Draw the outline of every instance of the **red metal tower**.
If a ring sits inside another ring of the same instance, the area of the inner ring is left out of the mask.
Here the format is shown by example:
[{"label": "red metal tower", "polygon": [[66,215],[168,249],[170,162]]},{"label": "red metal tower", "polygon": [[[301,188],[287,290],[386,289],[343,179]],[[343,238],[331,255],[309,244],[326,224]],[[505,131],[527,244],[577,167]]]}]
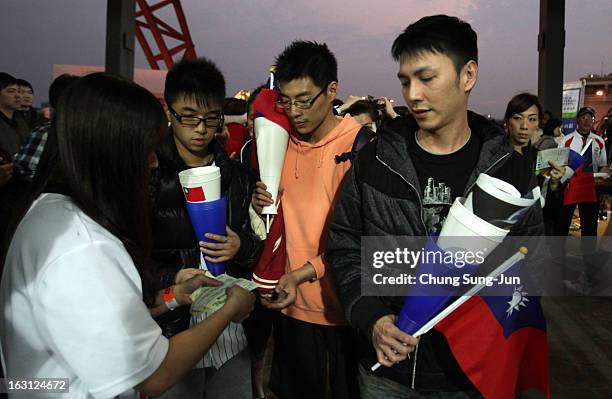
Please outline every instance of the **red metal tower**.
[{"label": "red metal tower", "polygon": [[[156,70],[160,70],[159,60],[165,63],[166,69],[170,69],[174,63],[174,56],[183,52],[182,58],[192,59],[196,58],[196,52],[189,31],[185,16],[183,12],[180,0],[164,0],[158,1],[154,4],[150,4],[145,0],[136,0],[137,4],[135,34],[146,56],[151,68]],[[162,9],[166,8],[165,14],[169,13],[168,6],[172,6],[175,15],[179,25],[178,30],[162,20],[159,16]],[[158,54],[156,54],[147,40],[145,33],[145,29],[149,31],[157,47]]]}]

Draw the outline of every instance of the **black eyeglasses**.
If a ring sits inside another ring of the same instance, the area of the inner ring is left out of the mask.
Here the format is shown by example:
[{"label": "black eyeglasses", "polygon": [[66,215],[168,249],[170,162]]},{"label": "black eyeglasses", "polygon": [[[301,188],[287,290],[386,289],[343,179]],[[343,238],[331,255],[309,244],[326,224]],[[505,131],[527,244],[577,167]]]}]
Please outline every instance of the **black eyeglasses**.
[{"label": "black eyeglasses", "polygon": [[224,122],[224,118],[223,113],[216,117],[202,118],[195,116],[184,116],[179,114],[168,105],[168,109],[181,125],[188,127],[197,127],[202,122],[206,128],[218,128],[222,126]]},{"label": "black eyeglasses", "polygon": [[311,108],[316,100],[326,91],[328,87],[332,82],[327,83],[322,90],[310,100],[291,100],[287,98],[279,98],[275,103],[278,108],[282,108],[286,111],[290,110],[293,105],[299,109],[306,110]]}]

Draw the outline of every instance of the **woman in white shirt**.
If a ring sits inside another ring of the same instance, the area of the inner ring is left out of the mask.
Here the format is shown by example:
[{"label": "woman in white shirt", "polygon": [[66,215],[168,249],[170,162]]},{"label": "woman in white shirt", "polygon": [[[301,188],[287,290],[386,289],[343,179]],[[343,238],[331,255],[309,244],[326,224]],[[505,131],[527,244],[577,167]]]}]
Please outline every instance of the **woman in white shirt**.
[{"label": "woman in white shirt", "polygon": [[7,378],[69,378],[71,391],[59,397],[82,398],[103,398],[135,394],[134,389],[148,395],[158,395],[180,380],[206,352],[230,321],[242,321],[252,309],[254,295],[238,287],[229,288],[226,304],[204,322],[169,339],[162,336],[160,329],[151,317],[150,309],[160,312],[172,295],[179,304],[189,303],[188,294],[201,285],[218,285],[215,281],[193,272],[179,278],[173,292],[160,293],[150,270],[150,239],[147,186],[150,168],[156,166],[155,147],[162,138],[166,122],[162,107],[152,94],[134,83],[97,72],[81,78],[63,92],[59,101],[38,177],[22,202],[22,210],[9,228],[9,239],[3,247],[3,270],[0,291],[0,333],[3,369]]}]

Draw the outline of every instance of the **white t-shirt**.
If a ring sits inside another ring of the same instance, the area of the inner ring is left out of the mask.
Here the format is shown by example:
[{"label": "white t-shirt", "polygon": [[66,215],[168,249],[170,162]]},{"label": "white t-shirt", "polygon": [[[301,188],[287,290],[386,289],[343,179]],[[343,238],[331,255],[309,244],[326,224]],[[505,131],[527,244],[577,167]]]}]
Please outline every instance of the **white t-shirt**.
[{"label": "white t-shirt", "polygon": [[120,241],[105,229],[82,212],[68,197],[57,194],[43,194],[35,202],[19,225],[9,248],[0,288],[0,333],[3,366],[6,377],[70,378],[70,393],[52,397],[74,398],[107,398],[126,393],[148,377],[159,367],[168,350],[168,342],[153,319],[143,301],[140,277],[129,255]]}]

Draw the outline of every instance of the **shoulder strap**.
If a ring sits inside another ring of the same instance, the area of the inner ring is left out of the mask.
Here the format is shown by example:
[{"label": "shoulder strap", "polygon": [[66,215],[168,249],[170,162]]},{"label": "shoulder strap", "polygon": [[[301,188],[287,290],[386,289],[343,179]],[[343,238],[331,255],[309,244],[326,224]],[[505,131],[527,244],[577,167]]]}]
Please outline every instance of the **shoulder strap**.
[{"label": "shoulder strap", "polygon": [[372,141],[377,137],[375,133],[370,129],[364,126],[363,125],[358,132],[355,138],[350,152],[346,152],[342,154],[335,156],[335,163],[339,164],[348,160],[352,163],[359,150],[368,143]]}]

